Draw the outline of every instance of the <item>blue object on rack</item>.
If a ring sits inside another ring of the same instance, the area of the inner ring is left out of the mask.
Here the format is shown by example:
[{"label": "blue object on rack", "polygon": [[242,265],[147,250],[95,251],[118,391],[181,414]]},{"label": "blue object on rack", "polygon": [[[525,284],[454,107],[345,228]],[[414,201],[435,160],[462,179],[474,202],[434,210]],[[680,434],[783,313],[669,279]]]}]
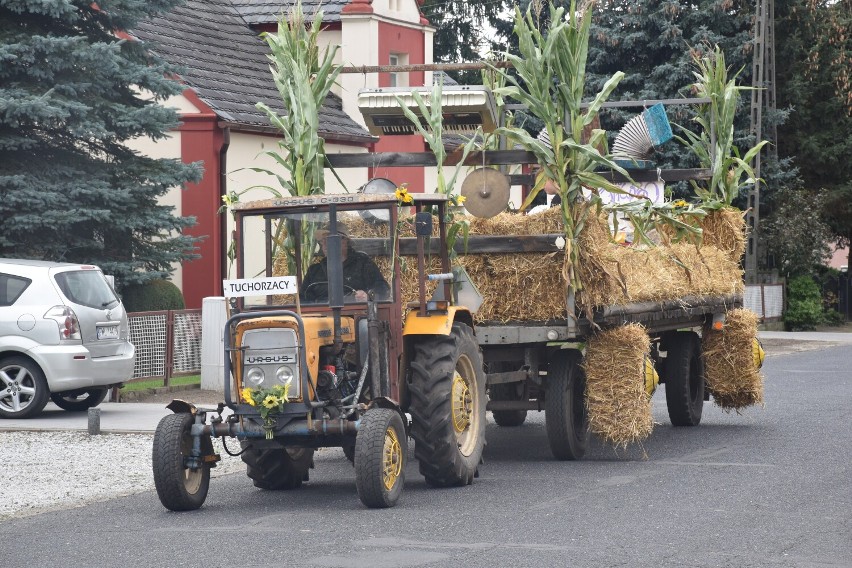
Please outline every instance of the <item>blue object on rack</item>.
[{"label": "blue object on rack", "polygon": [[673,134],[663,103],[658,103],[643,111],[642,115],[647,126],[649,136],[653,145],[658,146],[667,142],[673,138]]},{"label": "blue object on rack", "polygon": [[656,147],[661,145],[674,138],[663,103],[657,103],[631,119],[623,126],[616,136],[612,146],[612,157],[619,165],[628,169],[652,169],[654,165],[653,159]]}]

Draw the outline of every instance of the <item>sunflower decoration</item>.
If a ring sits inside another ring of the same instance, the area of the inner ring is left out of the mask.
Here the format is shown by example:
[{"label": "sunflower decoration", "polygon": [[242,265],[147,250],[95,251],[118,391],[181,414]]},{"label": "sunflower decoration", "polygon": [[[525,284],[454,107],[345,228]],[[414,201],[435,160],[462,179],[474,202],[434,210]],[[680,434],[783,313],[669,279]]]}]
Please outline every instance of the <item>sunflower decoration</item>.
[{"label": "sunflower decoration", "polygon": [[409,194],[407,188],[407,184],[403,184],[395,190],[395,194],[396,198],[401,206],[408,204],[413,204],[413,196]]},{"label": "sunflower decoration", "polygon": [[449,199],[450,204],[457,207],[463,205],[466,199],[466,197],[462,195],[458,194],[452,194]]},{"label": "sunflower decoration", "polygon": [[246,387],[241,390],[241,398],[245,403],[258,408],[261,417],[264,423],[264,429],[266,433],[266,439],[272,439],[274,435],[273,431],[276,423],[276,415],[284,411],[284,407],[288,401],[288,395],[291,382],[289,379],[284,385],[276,385],[270,388],[260,389]]}]

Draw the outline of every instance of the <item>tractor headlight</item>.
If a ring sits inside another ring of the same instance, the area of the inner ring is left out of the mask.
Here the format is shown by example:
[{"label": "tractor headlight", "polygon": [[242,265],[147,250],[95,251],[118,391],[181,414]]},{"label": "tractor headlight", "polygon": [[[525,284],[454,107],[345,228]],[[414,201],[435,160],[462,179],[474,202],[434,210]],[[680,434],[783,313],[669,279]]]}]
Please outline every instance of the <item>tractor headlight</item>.
[{"label": "tractor headlight", "polygon": [[248,386],[255,388],[260,386],[263,382],[265,378],[265,375],[262,369],[258,367],[250,367],[246,372],[245,376],[245,380]]},{"label": "tractor headlight", "polygon": [[293,380],[294,374],[292,368],[288,366],[280,366],[276,371],[276,378],[279,383],[283,385]]}]

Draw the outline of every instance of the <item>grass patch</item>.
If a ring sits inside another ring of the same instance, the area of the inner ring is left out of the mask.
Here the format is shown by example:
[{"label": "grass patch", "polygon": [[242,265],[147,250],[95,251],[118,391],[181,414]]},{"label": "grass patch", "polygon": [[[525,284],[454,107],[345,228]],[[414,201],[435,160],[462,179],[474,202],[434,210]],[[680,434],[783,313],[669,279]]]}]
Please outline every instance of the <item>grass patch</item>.
[{"label": "grass patch", "polygon": [[[120,390],[124,392],[138,391],[148,389],[159,388],[164,386],[164,379],[148,379],[126,383]],[[170,386],[179,386],[200,384],[200,375],[189,375],[187,376],[172,377],[170,381]]]}]

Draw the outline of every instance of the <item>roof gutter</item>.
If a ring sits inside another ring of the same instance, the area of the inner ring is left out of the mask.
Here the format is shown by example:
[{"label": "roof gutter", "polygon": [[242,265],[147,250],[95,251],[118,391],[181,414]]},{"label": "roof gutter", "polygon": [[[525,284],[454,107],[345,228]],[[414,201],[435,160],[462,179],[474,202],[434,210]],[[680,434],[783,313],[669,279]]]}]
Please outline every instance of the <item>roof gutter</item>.
[{"label": "roof gutter", "polygon": [[[280,134],[277,128],[272,126],[256,125],[252,125],[230,121],[218,121],[218,127],[225,129],[232,129],[242,132],[251,132],[275,135]],[[326,142],[343,142],[361,144],[372,144],[378,142],[379,137],[368,135],[360,136],[326,132],[318,132]]]},{"label": "roof gutter", "polygon": [[[222,131],[223,138],[219,153],[219,165],[220,197],[219,204],[224,203],[222,197],[226,196],[228,192],[227,187],[227,154],[230,144],[230,128],[225,126]],[[228,279],[228,249],[227,212],[223,212],[220,216],[220,233],[223,239],[222,246],[220,246],[221,276],[220,280],[224,280]]]}]

